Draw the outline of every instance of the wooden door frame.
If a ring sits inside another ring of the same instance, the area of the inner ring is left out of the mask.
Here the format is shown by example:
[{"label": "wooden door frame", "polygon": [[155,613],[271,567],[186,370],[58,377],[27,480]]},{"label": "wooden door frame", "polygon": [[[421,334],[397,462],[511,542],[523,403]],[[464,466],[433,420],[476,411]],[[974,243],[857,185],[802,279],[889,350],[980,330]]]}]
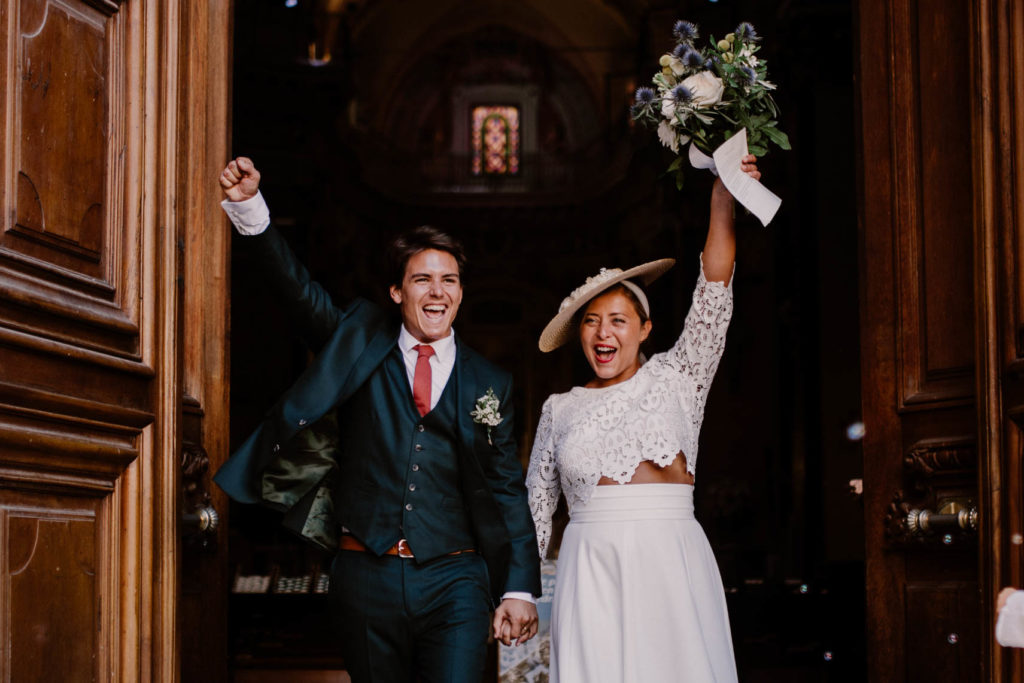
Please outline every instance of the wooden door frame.
[{"label": "wooden door frame", "polygon": [[145,619],[137,642],[153,644],[148,660],[144,651],[136,668],[140,680],[178,681],[181,674],[181,629],[199,629],[220,646],[225,662],[210,662],[211,681],[226,675],[227,500],[209,483],[213,506],[223,515],[218,537],[220,563],[209,590],[225,593],[221,611],[214,610],[204,624],[183,624],[180,618],[181,525],[182,407],[190,396],[203,413],[202,437],[211,473],[226,459],[228,447],[228,321],[230,232],[219,206],[220,192],[216,180],[227,156],[230,132],[231,4],[229,0],[183,0],[176,2],[145,2],[139,10],[144,11],[147,49],[146,77],[158,86],[146,89],[146,110],[158,112],[152,117],[153,139],[144,146],[151,161],[145,165],[144,214],[154,236],[152,262],[159,264],[145,286],[152,289],[155,325],[148,339],[157,373],[152,465],[143,461],[141,499],[152,501],[152,509],[141,512],[152,537],[151,555],[143,551],[139,579],[142,605],[150,605],[151,619]]},{"label": "wooden door frame", "polygon": [[1012,542],[1024,532],[1024,471],[1022,465],[1024,414],[1024,195],[1024,6],[1010,0],[976,0],[973,9],[973,46],[975,85],[971,94],[975,105],[972,141],[974,148],[975,245],[974,258],[979,455],[979,484],[980,536],[979,569],[985,642],[983,666],[993,682],[1018,681],[1024,678],[1024,658],[1019,650],[1004,649],[994,641],[995,597],[1003,586],[1024,587],[1024,558],[1021,544]]},{"label": "wooden door frame", "polygon": [[[228,497],[212,483],[211,476],[229,455],[229,399],[230,259],[231,229],[219,204],[222,198],[218,177],[230,155],[233,0],[184,0],[180,3],[179,68],[178,148],[174,190],[181,209],[175,222],[178,251],[182,260],[177,273],[182,296],[182,319],[178,326],[181,360],[179,392],[173,397],[180,412],[183,407],[194,418],[186,422],[186,433],[178,432],[178,438],[199,445],[200,457],[205,458],[205,473],[188,483],[201,487],[221,519],[211,547],[198,562],[200,566],[190,580],[199,581],[200,594],[181,586],[168,610],[175,610],[175,662],[182,667],[174,676],[193,675],[199,666],[205,680],[215,683],[228,680],[227,613],[229,592],[228,567]],[[181,641],[186,630],[191,636],[187,648]],[[185,623],[199,614],[203,615],[200,623]],[[176,486],[176,502],[184,501]],[[182,453],[183,445],[179,440],[177,453]],[[178,459],[178,475],[184,459]]]}]

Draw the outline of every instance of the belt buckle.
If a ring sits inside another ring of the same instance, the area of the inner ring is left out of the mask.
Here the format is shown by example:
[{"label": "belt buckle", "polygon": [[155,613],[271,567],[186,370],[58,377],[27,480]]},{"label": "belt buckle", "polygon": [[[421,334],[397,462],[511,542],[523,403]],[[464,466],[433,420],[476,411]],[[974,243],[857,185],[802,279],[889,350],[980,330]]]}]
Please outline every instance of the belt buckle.
[{"label": "belt buckle", "polygon": [[400,539],[396,545],[398,556],[401,558],[409,559],[413,559],[414,557],[407,540],[403,538],[404,539]]}]

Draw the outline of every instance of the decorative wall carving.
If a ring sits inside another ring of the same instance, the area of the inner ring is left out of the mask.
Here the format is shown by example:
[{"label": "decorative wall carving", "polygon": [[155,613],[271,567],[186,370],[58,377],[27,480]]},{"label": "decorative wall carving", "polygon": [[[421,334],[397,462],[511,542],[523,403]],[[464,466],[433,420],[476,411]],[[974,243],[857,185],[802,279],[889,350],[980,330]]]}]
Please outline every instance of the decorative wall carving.
[{"label": "decorative wall carving", "polygon": [[949,534],[917,533],[908,526],[908,515],[913,510],[939,511],[947,503],[954,500],[965,506],[973,505],[977,476],[977,450],[973,439],[966,437],[947,439],[930,439],[917,442],[911,446],[903,460],[903,479],[906,486],[894,494],[888,506],[884,519],[885,538],[887,543],[894,546],[949,546],[973,537],[973,531],[954,531]]},{"label": "decorative wall carving", "polygon": [[908,542],[910,538],[905,522],[907,515],[911,508],[904,499],[904,492],[900,490],[894,494],[885,514],[884,521],[885,539],[891,543],[902,544]]},{"label": "decorative wall carving", "polygon": [[943,440],[924,442],[919,442],[913,445],[904,460],[904,465],[909,473],[926,476],[963,472],[973,472],[977,464],[977,454],[972,439],[960,439],[958,440]]}]

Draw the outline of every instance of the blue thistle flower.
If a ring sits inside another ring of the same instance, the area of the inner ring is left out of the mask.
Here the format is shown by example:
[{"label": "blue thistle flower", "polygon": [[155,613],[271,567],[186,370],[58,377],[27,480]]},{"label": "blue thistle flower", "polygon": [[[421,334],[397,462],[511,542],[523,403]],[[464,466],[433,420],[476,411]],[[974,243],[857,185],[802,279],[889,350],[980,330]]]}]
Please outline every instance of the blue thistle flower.
[{"label": "blue thistle flower", "polygon": [[696,50],[691,47],[687,46],[687,49],[682,56],[681,59],[685,67],[693,69],[698,69],[702,67],[704,61],[702,55]]},{"label": "blue thistle flower", "polygon": [[713,60],[709,58],[704,63],[704,69],[707,70],[712,70],[714,66],[714,62]]},{"label": "blue thistle flower", "polygon": [[746,77],[749,85],[754,85],[757,80],[757,75],[753,68],[752,70],[749,66],[740,67],[742,72]]},{"label": "blue thistle flower", "polygon": [[649,87],[641,87],[636,90],[635,98],[637,105],[649,105],[653,103],[656,97],[655,91]]},{"label": "blue thistle flower", "polygon": [[686,44],[679,44],[672,51],[673,56],[681,60],[685,67],[692,69],[700,68],[703,64],[703,58],[699,52],[691,46]]},{"label": "blue thistle flower", "polygon": [[684,104],[690,102],[693,98],[693,94],[690,89],[685,86],[686,85],[679,84],[672,89],[670,93],[674,101],[678,104]]},{"label": "blue thistle flower", "polygon": [[741,41],[752,42],[756,42],[760,39],[753,25],[748,22],[741,22],[737,27],[734,33]]},{"label": "blue thistle flower", "polygon": [[683,44],[692,44],[698,37],[698,29],[696,25],[690,22],[681,20],[676,22],[673,28],[673,33],[678,43]]}]

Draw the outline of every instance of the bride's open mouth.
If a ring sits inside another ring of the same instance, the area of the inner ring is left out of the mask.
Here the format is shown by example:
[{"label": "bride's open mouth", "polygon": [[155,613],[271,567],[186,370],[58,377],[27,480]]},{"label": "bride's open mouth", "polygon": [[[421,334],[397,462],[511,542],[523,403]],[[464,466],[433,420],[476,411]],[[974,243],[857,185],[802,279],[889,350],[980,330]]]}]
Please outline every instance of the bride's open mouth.
[{"label": "bride's open mouth", "polygon": [[617,350],[615,347],[599,344],[594,347],[595,357],[599,363],[608,363],[613,360]]}]

